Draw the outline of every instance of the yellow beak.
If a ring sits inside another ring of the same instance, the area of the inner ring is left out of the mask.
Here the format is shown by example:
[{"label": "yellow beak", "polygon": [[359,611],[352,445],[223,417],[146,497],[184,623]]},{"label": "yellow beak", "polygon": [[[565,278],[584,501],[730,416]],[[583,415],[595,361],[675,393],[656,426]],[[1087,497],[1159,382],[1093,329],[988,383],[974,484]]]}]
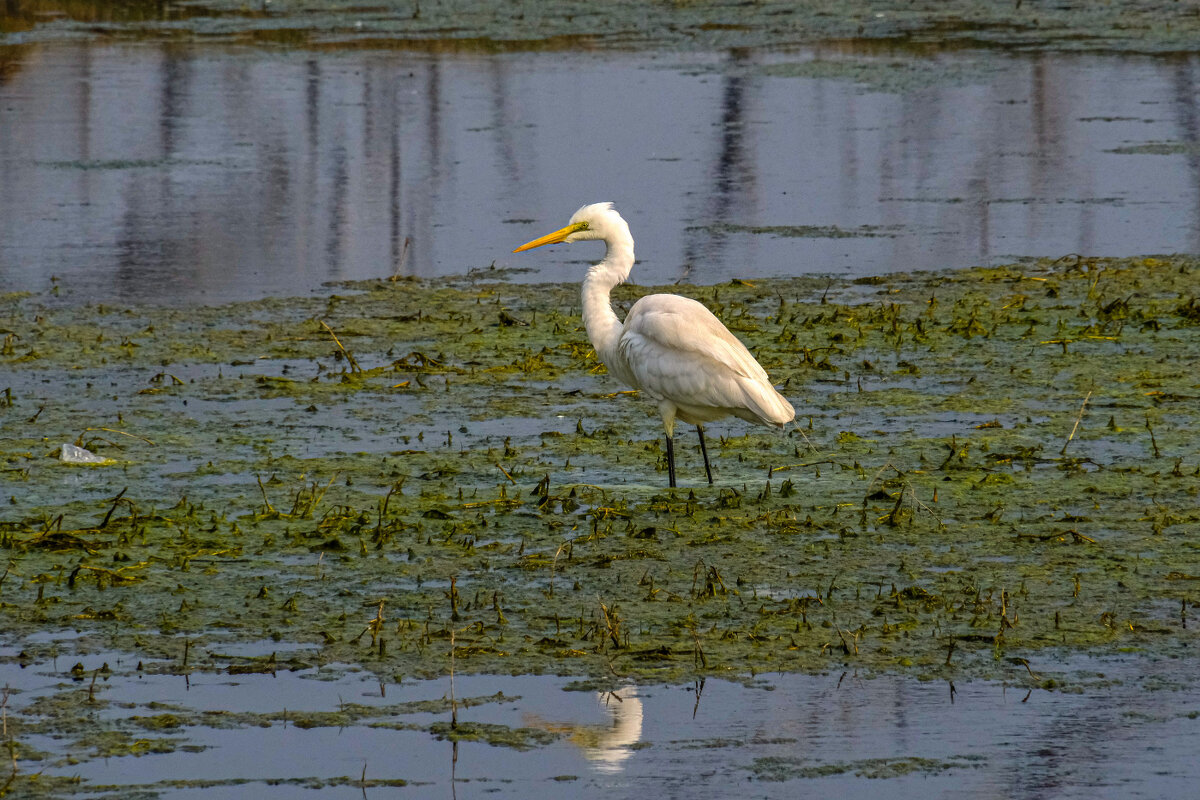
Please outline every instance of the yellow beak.
[{"label": "yellow beak", "polygon": [[515,249],[514,253],[523,251],[549,244],[561,243],[571,234],[587,228],[587,222],[578,222],[526,243]]}]

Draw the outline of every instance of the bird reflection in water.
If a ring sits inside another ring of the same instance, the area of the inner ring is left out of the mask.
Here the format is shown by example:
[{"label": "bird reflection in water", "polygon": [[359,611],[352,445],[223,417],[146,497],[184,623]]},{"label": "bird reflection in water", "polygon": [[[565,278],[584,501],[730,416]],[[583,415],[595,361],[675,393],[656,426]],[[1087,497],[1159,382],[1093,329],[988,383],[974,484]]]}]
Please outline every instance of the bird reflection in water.
[{"label": "bird reflection in water", "polygon": [[566,736],[570,742],[579,747],[586,759],[593,764],[596,771],[603,773],[615,773],[621,771],[625,762],[633,753],[636,745],[641,739],[643,720],[643,704],[637,695],[636,687],[629,686],[613,691],[596,693],[595,698],[598,705],[610,718],[608,722],[586,724],[550,721],[533,714],[524,715],[523,720],[526,725]]}]

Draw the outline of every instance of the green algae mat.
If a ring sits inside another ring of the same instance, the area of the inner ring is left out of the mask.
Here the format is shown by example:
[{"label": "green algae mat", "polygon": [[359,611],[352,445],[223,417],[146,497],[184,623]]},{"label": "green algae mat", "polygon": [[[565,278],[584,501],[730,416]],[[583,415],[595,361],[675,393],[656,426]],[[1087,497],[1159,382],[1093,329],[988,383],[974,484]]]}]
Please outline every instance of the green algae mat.
[{"label": "green algae mat", "polygon": [[[554,673],[665,682],[762,672],[842,669],[1061,686],[1073,655],[1141,652],[1158,659],[1192,654],[1200,590],[1200,373],[1200,260],[1164,256],[1123,260],[1077,258],[849,281],[816,277],[671,288],[706,303],[749,345],[799,411],[785,435],[730,422],[709,427],[716,486],[707,486],[694,436],[677,436],[681,489],[668,491],[660,427],[651,405],[607,377],[582,333],[576,285],[516,285],[494,270],[446,281],[382,281],[329,287],[329,295],[193,308],[73,306],[50,294],[0,296],[0,546],[0,611],[11,662],[49,658],[55,634],[71,637],[78,652],[128,652],[144,671],[266,672],[331,664],[372,671],[390,679],[462,673]],[[81,446],[105,463],[66,464],[63,445]],[[646,289],[626,285],[616,295],[625,308]]]}]

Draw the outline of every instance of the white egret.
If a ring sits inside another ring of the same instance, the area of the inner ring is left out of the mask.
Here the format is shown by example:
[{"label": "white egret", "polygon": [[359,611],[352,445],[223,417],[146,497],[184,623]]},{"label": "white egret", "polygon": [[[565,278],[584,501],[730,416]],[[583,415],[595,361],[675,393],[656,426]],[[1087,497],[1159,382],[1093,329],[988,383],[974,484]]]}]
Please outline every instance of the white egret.
[{"label": "white egret", "polygon": [[700,302],[674,294],[654,294],[643,297],[634,304],[623,323],[611,308],[610,289],[626,281],[634,263],[634,242],[627,223],[610,203],[597,203],[581,207],[563,228],[518,247],[514,253],[549,244],[594,240],[604,240],[608,250],[603,260],[589,269],[582,285],[582,311],[587,334],[600,360],[619,381],[644,393],[656,402],[664,424],[670,487],[676,486],[673,440],[675,419],[696,425],[709,484],[713,481],[705,441],[703,424],[730,415],[758,424],[781,427],[795,417],[792,405],[773,387],[765,370],[738,339]]}]

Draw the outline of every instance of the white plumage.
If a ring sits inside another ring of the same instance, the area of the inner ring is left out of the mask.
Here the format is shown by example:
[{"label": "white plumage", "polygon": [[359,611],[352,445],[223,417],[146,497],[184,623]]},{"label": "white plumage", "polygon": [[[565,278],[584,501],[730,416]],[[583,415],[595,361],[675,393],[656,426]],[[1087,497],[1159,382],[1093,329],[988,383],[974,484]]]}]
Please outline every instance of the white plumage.
[{"label": "white plumage", "polygon": [[761,425],[782,426],[794,418],[794,407],[774,389],[767,374],[743,344],[701,303],[679,295],[659,294],[645,296],[634,304],[623,323],[611,308],[610,289],[626,281],[634,263],[634,242],[626,222],[609,202],[580,207],[566,227],[521,246],[514,253],[551,243],[602,240],[608,245],[604,260],[590,268],[582,286],[583,319],[590,340],[611,374],[656,401],[665,428],[670,486],[675,487],[673,440],[675,419],[697,425],[708,481],[713,482],[705,444],[703,424],[730,415]]}]

